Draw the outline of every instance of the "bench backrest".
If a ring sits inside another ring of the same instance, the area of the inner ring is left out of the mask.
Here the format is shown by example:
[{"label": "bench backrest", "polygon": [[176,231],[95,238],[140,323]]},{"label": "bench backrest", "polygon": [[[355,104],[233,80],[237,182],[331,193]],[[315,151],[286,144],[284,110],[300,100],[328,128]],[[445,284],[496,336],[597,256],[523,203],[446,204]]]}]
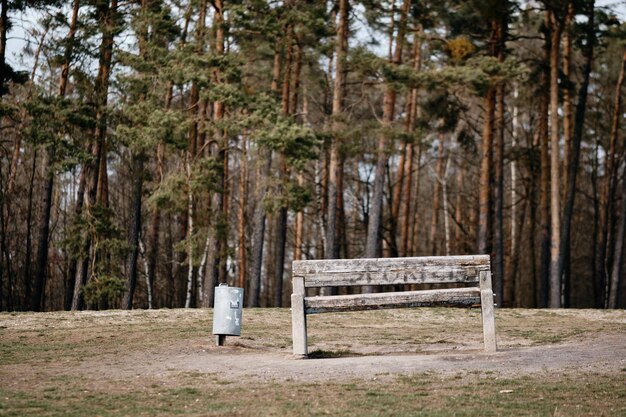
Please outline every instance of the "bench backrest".
[{"label": "bench backrest", "polygon": [[490,271],[490,260],[489,255],[469,255],[467,256],[447,256],[392,258],[316,260],[294,261],[292,273],[294,278],[303,277],[305,288],[320,287],[389,285],[404,284],[479,283],[480,271]]}]

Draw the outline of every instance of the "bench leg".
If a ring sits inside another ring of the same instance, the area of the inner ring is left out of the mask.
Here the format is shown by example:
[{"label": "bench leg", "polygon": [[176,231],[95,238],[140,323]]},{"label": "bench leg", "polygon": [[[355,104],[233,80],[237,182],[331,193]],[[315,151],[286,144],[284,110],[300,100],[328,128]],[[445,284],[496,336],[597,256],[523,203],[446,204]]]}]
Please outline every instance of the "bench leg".
[{"label": "bench leg", "polygon": [[302,294],[291,294],[292,321],[293,354],[298,357],[306,358],[308,354],[307,341],[306,316],[304,306],[304,298]]},{"label": "bench leg", "polygon": [[495,329],[495,318],[493,294],[492,290],[485,289],[481,291],[481,304],[484,339],[484,347],[486,352],[491,353],[496,352],[497,348]]}]

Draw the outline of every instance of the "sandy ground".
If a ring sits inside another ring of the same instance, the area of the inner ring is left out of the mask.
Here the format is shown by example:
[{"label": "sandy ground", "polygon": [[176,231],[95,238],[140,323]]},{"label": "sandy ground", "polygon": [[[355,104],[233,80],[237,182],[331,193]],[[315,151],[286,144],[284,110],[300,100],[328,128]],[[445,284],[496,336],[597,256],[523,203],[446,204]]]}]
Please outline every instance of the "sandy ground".
[{"label": "sandy ground", "polygon": [[393,310],[377,312],[319,315],[310,320],[310,351],[320,350],[334,357],[315,359],[295,359],[291,354],[289,309],[244,311],[244,332],[241,338],[229,337],[224,347],[217,347],[210,333],[210,310],[170,310],[150,312],[100,312],[0,315],[0,339],[22,343],[40,340],[50,344],[41,358],[31,357],[11,345],[6,348],[0,368],[0,376],[13,385],[26,385],[50,375],[75,375],[99,381],[128,381],[139,377],[176,380],[176,375],[189,372],[213,375],[229,383],[263,381],[340,381],[354,379],[374,379],[425,372],[438,374],[485,373],[503,377],[518,376],[539,372],[548,373],[571,372],[612,374],[623,377],[626,366],[626,311],[608,312],[589,310],[501,310],[497,317],[499,351],[494,354],[483,354],[479,312],[454,309]]},{"label": "sandy ground", "polygon": [[542,371],[554,372],[571,371],[597,372],[602,373],[626,369],[626,338],[624,334],[600,334],[587,340],[568,342],[551,345],[500,349],[496,354],[486,354],[476,350],[457,353],[449,352],[439,352],[431,354],[400,354],[297,360],[287,353],[261,352],[239,346],[227,346],[223,347],[201,346],[182,348],[178,346],[168,351],[137,353],[103,367],[102,357],[97,361],[87,361],[80,367],[80,372],[89,375],[96,374],[111,378],[126,378],[139,375],[160,377],[173,372],[199,372],[219,375],[221,379],[232,381],[244,380],[307,381],[364,379],[375,379],[384,375],[413,374],[423,372],[434,372],[440,374],[455,374],[461,371],[489,373],[505,376],[517,376]]}]

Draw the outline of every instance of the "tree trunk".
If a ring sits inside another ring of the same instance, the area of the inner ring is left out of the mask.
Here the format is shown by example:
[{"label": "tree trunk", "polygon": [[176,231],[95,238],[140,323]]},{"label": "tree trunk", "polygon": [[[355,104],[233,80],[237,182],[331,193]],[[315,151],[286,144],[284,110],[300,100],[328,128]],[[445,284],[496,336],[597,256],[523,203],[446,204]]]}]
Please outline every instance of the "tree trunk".
[{"label": "tree trunk", "polygon": [[607,283],[607,273],[606,266],[608,261],[609,247],[609,230],[613,215],[613,197],[616,181],[617,183],[617,167],[616,160],[619,123],[619,113],[621,105],[621,89],[624,82],[623,64],[616,88],[614,103],[614,108],[609,146],[605,155],[605,172],[601,190],[599,206],[600,211],[599,216],[600,221],[596,267],[596,307],[605,307],[607,294],[605,290]]},{"label": "tree trunk", "polygon": [[623,197],[626,196],[626,164],[623,169],[622,190],[622,206],[619,223],[616,235],[616,240],[614,248],[614,255],[611,270],[611,277],[609,289],[609,294],[607,307],[611,309],[615,309],[619,307],[619,293],[622,276],[622,269],[624,254],[624,249],[626,237],[626,198]]},{"label": "tree trunk", "polygon": [[327,192],[328,198],[326,224],[326,233],[324,255],[326,259],[335,259],[339,257],[337,239],[337,181],[339,162],[339,145],[340,136],[343,126],[341,119],[343,111],[343,103],[345,92],[345,63],[347,55],[348,39],[348,29],[349,4],[348,0],[339,0],[339,12],[337,16],[338,21],[337,25],[335,47],[335,57],[336,61],[332,105],[332,122],[333,136],[330,147],[330,155],[328,171]]},{"label": "tree trunk", "polygon": [[261,276],[263,265],[263,257],[265,237],[266,219],[265,209],[263,203],[263,198],[267,191],[267,184],[264,183],[269,177],[271,170],[272,156],[270,150],[261,150],[258,157],[263,166],[257,177],[257,184],[256,205],[253,217],[252,248],[250,263],[251,268],[250,273],[250,280],[247,303],[249,307],[260,307]]},{"label": "tree trunk", "polygon": [[435,171],[435,179],[433,197],[431,224],[429,236],[430,246],[430,251],[429,255],[435,256],[438,255],[438,241],[437,232],[439,221],[439,215],[441,203],[442,185],[443,181],[445,157],[444,153],[445,151],[445,134],[439,134],[438,156]]},{"label": "tree trunk", "polygon": [[504,300],[504,263],[505,259],[504,246],[504,161],[505,105],[505,87],[503,82],[496,86],[496,100],[494,158],[494,179],[495,183],[494,192],[494,214],[493,243],[494,259],[492,263],[494,276],[493,277],[494,294],[499,305],[505,306],[505,303],[509,303],[510,299]]},{"label": "tree trunk", "polygon": [[565,81],[565,88],[563,88],[563,103],[562,107],[563,113],[563,130],[564,144],[563,167],[562,171],[563,175],[563,198],[565,201],[566,197],[565,192],[569,183],[569,167],[571,159],[572,145],[572,107],[571,98],[573,90],[571,76],[571,59],[572,37],[574,13],[574,5],[572,0],[568,0],[567,12],[563,26],[562,74]]},{"label": "tree trunk", "polygon": [[248,271],[248,256],[246,235],[246,231],[248,226],[246,212],[248,204],[248,163],[247,140],[246,134],[243,134],[241,138],[240,176],[239,179],[239,195],[238,218],[238,272],[237,285],[241,288],[246,288],[246,278]]},{"label": "tree trunk", "polygon": [[[381,132],[379,135],[376,153],[376,163],[374,175],[374,184],[370,209],[369,213],[365,257],[370,258],[374,258],[380,256],[380,238],[383,204],[383,199],[385,172],[385,167],[387,163],[386,149],[387,145],[387,135],[386,131],[391,125],[394,119],[396,96],[396,91],[393,85],[387,84],[383,102],[383,115]],[[391,57],[391,63],[396,66],[402,64],[402,54],[405,41],[405,35],[410,4],[410,0],[404,0],[398,24],[398,30],[394,53]],[[393,41],[393,30],[390,30],[390,52]],[[363,288],[363,292],[372,292],[373,288],[367,286]],[[394,20],[392,15],[391,24],[393,25]]]},{"label": "tree trunk", "polygon": [[[539,235],[540,257],[540,294],[539,307],[544,308],[548,306],[550,268],[550,194],[550,161],[548,127],[548,119],[550,98],[548,93],[550,84],[548,71],[546,71],[541,74],[541,84],[539,109],[538,126],[540,149],[541,168],[540,187],[540,231]],[[545,43],[545,58],[549,63],[551,46],[550,35],[551,34],[547,33]],[[549,22],[546,18],[546,27],[549,27]]]},{"label": "tree trunk", "polygon": [[[511,189],[510,231],[510,239],[511,243],[510,250],[510,259],[506,282],[508,284],[504,289],[505,298],[513,300],[515,305],[520,300],[518,288],[520,287],[517,281],[517,266],[519,262],[518,253],[519,249],[518,235],[522,235],[518,228],[517,208],[518,204],[518,175],[517,158],[513,156],[510,165]],[[519,112],[517,100],[519,96],[518,85],[515,84],[513,93],[512,126],[512,140],[511,147],[515,156],[517,150],[519,129]],[[522,215],[520,222],[525,221]]]},{"label": "tree trunk", "polygon": [[128,240],[131,250],[128,261],[128,271],[129,275],[122,303],[122,308],[132,310],[135,289],[137,283],[139,248],[142,221],[141,216],[142,208],[143,174],[143,169],[144,163],[142,155],[133,155],[132,159],[133,171],[133,185],[131,211],[131,221]]},{"label": "tree trunk", "polygon": [[479,210],[477,240],[477,250],[479,254],[490,254],[489,238],[491,210],[491,196],[492,158],[494,117],[496,96],[494,87],[490,87],[484,100],[484,106],[485,110],[484,115],[480,174],[479,191]]},{"label": "tree trunk", "polygon": [[[96,117],[94,135],[94,140],[92,146],[92,161],[84,166],[85,173],[84,208],[90,213],[95,203],[101,204],[106,202],[108,198],[106,176],[106,128],[107,124],[106,111],[110,72],[111,72],[114,35],[114,15],[117,11],[118,0],[112,0],[101,4],[97,11],[99,21],[103,22],[100,50],[98,74],[95,81],[96,101]],[[83,309],[82,295],[82,287],[88,283],[90,267],[96,262],[92,255],[92,239],[98,236],[87,236],[84,240],[83,251],[84,257],[80,263],[76,276],[71,310]],[[91,274],[95,274],[92,267]]]},{"label": "tree trunk", "polygon": [[562,24],[555,15],[551,13],[552,30],[551,35],[550,66],[550,142],[551,146],[550,153],[550,217],[551,221],[550,238],[550,285],[549,308],[559,308],[561,304],[561,279],[558,268],[560,252],[560,223],[561,219],[560,198],[560,149],[559,142],[560,138],[559,125],[559,88],[558,84],[559,76],[559,58]]},{"label": "tree trunk", "polygon": [[3,96],[8,92],[6,88],[6,83],[8,80],[8,75],[6,57],[7,33],[9,29],[8,12],[8,0],[2,0],[0,3],[1,8],[0,13],[0,100],[2,100]]},{"label": "tree trunk", "polygon": [[[267,192],[268,188],[266,182],[271,174],[272,154],[271,150],[260,149],[258,154],[259,164],[262,168],[258,170],[257,181],[256,206],[253,215],[252,247],[250,263],[250,279],[247,303],[248,307],[259,307],[261,295],[261,277],[263,266],[263,256],[265,243],[266,213],[263,203],[263,199]],[[278,86],[280,75],[280,42],[276,39],[273,64],[271,90],[274,94],[278,94]]]},{"label": "tree trunk", "polygon": [[[571,160],[568,163],[567,187],[561,233],[561,243],[558,272],[561,277],[565,268],[565,262],[571,260],[570,249],[571,225],[573,214],[576,191],[577,174],[579,165],[582,137],[585,119],[585,115],[589,83],[593,60],[594,42],[595,37],[594,20],[594,2],[590,2],[588,14],[588,20],[586,28],[585,61],[583,72],[583,79],[578,94],[578,99],[575,116],[570,156]],[[566,306],[569,305],[570,283],[568,278],[569,274],[566,274],[565,281],[565,300]],[[626,61],[626,53],[622,62],[621,79],[623,83],[624,69],[624,64]],[[618,93],[615,99],[620,100]],[[613,126],[617,127],[616,123]]]},{"label": "tree trunk", "polygon": [[187,242],[187,262],[188,266],[187,273],[187,280],[185,302],[184,308],[190,308],[192,302],[194,267],[194,246],[193,242],[194,232],[194,198],[192,190],[191,177],[192,174],[190,157],[186,160],[187,177],[187,236],[186,234]]}]

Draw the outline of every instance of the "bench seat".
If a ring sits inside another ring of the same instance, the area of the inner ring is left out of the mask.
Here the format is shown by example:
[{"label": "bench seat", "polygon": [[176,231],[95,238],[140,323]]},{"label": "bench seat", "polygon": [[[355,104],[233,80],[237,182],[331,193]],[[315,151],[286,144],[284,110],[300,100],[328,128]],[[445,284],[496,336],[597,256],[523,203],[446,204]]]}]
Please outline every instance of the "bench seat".
[{"label": "bench seat", "polygon": [[[308,356],[306,315],[312,314],[410,307],[429,307],[440,306],[461,307],[480,306],[482,314],[484,345],[485,352],[496,352],[494,300],[491,281],[490,260],[489,255],[466,255],[468,256],[387,258],[340,260],[314,260],[294,261],[292,266],[293,282],[293,292],[291,296],[292,318],[293,352],[296,357],[304,357]],[[307,296],[307,288],[341,287],[360,286],[365,290],[363,294]],[[398,285],[421,285],[424,284],[437,284],[437,289],[408,291],[372,292],[377,287],[383,289]]]},{"label": "bench seat", "polygon": [[480,304],[480,288],[474,287],[470,288],[460,288],[397,292],[375,293],[348,295],[304,297],[305,314],[313,314],[333,312],[360,311],[366,310],[411,307],[443,306],[448,307],[468,307]]}]

